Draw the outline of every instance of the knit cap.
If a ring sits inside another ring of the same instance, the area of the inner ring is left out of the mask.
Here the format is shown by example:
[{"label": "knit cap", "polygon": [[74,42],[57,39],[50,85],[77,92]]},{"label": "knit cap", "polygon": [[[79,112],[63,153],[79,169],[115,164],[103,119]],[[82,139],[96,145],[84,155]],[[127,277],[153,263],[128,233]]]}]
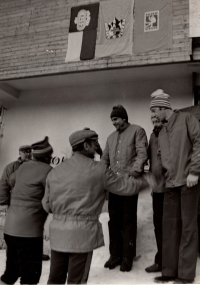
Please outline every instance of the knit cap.
[{"label": "knit cap", "polygon": [[75,132],[70,135],[69,140],[70,143],[72,147],[73,147],[79,144],[84,142],[87,139],[93,140],[97,140],[98,138],[98,136],[96,132],[92,130],[89,129],[91,128],[83,128],[85,129],[81,130]]},{"label": "knit cap", "polygon": [[44,139],[44,140],[37,142],[31,145],[32,151],[33,156],[36,157],[40,158],[41,157],[46,157],[50,156],[53,152],[53,149],[51,145],[50,145],[48,140],[49,140],[48,136],[47,135]]},{"label": "knit cap", "polygon": [[152,99],[150,105],[150,109],[154,107],[161,107],[165,108],[172,109],[171,104],[169,98],[171,97],[168,94],[164,93],[165,92],[161,89],[158,89],[152,93],[151,96]]},{"label": "knit cap", "polygon": [[29,145],[23,145],[19,147],[19,151],[30,151],[31,150],[31,146]]},{"label": "knit cap", "polygon": [[113,117],[117,117],[120,118],[125,119],[126,122],[128,122],[128,115],[126,109],[121,105],[116,105],[118,106],[114,106],[110,116],[111,120]]}]

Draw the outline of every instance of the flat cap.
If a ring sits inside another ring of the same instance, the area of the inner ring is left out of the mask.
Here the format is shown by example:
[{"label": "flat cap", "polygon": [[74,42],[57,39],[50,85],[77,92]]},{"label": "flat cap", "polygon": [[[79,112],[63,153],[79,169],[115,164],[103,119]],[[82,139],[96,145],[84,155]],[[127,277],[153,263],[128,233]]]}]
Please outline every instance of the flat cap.
[{"label": "flat cap", "polygon": [[85,129],[81,130],[75,132],[70,135],[69,140],[70,143],[72,147],[73,147],[79,144],[84,142],[87,139],[94,140],[98,139],[98,136],[96,132],[92,130],[89,129],[91,128],[83,128]]},{"label": "flat cap", "polygon": [[22,151],[31,150],[31,146],[29,145],[23,145],[19,147],[19,151]]}]

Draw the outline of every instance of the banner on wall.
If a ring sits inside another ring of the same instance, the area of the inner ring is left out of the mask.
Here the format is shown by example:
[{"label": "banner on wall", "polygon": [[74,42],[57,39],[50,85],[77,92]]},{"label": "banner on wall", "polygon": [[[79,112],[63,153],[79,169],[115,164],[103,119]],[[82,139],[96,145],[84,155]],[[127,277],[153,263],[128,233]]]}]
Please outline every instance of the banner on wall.
[{"label": "banner on wall", "polygon": [[132,54],[133,32],[133,12],[134,0],[111,0],[107,1],[102,1],[100,4],[100,10],[99,14],[100,22],[100,28],[97,43],[96,45],[95,58],[105,57],[119,55]]},{"label": "banner on wall", "polygon": [[200,37],[200,0],[190,0],[189,3],[189,36],[192,37]]},{"label": "banner on wall", "polygon": [[84,5],[85,6],[72,7],[71,10],[70,24],[68,38],[68,44],[67,53],[66,57],[65,62],[85,60],[94,59],[96,41],[99,10],[99,3],[94,4]]},{"label": "banner on wall", "polygon": [[172,48],[172,0],[153,0],[149,1],[143,0],[135,0],[135,20],[134,43],[134,53],[140,53],[147,52],[155,50],[166,49]]}]

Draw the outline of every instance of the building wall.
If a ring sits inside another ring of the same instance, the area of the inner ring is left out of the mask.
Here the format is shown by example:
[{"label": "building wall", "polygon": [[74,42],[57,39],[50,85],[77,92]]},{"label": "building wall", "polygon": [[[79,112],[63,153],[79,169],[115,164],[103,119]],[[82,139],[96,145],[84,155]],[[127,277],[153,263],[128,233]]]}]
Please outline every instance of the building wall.
[{"label": "building wall", "polygon": [[131,66],[171,62],[190,61],[191,41],[189,37],[189,0],[172,0],[173,10],[173,45],[172,49],[162,50],[158,50],[146,53],[137,54],[130,56],[119,56],[111,58],[104,58],[97,60],[84,61],[65,64],[65,58],[67,50],[68,34],[71,7],[86,4],[98,2],[97,0],[46,0],[42,1],[38,0],[8,0],[0,2],[0,80],[5,79],[64,72],[69,72],[125,66]]},{"label": "building wall", "polygon": [[0,151],[0,174],[6,164],[16,159],[18,155],[18,146],[25,144],[31,144],[44,138],[47,134],[54,149],[54,156],[61,158],[64,156],[68,157],[72,154],[68,139],[69,135],[74,131],[88,127],[95,130],[99,135],[99,141],[102,147],[105,148],[106,139],[109,134],[115,130],[110,119],[110,115],[113,105],[122,104],[126,109],[128,113],[130,123],[138,124],[146,130],[148,139],[152,130],[152,126],[150,120],[150,112],[149,108],[150,100],[150,94],[159,87],[164,89],[166,93],[171,94],[171,102],[174,109],[187,107],[192,105],[192,78],[170,78],[159,80],[147,80],[144,82],[129,82],[117,84],[101,85],[86,85],[73,87],[65,89],[43,90],[24,91],[20,95],[19,99],[7,99],[2,102],[7,109],[5,119],[3,125],[3,136],[0,140],[1,144]]}]

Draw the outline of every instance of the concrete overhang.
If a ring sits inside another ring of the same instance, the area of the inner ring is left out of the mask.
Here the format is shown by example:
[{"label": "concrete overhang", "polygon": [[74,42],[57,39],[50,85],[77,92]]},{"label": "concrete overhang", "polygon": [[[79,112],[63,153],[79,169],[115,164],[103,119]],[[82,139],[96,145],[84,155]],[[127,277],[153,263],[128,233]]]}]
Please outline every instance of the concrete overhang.
[{"label": "concrete overhang", "polygon": [[20,91],[30,90],[47,89],[53,89],[80,86],[106,84],[110,84],[140,81],[144,83],[144,80],[152,80],[176,78],[185,78],[192,77],[192,73],[195,72],[197,75],[197,80],[196,84],[200,86],[200,62],[183,62],[185,63],[161,64],[144,66],[130,67],[125,67],[112,69],[100,70],[96,70],[80,72],[66,73],[50,75],[13,79],[0,81],[0,86],[3,85],[7,87],[7,92],[5,92],[5,87],[4,89],[0,87],[0,101],[5,96],[14,96],[13,98],[17,98]]}]

